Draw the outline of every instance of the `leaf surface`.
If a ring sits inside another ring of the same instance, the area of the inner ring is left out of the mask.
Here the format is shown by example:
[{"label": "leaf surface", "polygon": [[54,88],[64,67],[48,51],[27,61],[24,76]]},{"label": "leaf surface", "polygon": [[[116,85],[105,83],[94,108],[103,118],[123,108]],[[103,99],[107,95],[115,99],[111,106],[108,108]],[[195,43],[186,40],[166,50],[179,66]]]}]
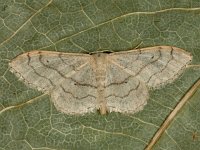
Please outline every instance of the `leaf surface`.
[{"label": "leaf surface", "polygon": [[[95,1],[85,0],[44,0],[40,1],[34,0],[0,0],[0,113],[0,149],[4,150],[39,149],[43,150],[52,149],[128,149],[140,150],[145,148],[160,128],[165,120],[188,91],[200,78],[200,19],[199,15],[200,11],[200,3],[196,0],[183,0],[179,1],[163,0],[149,0],[145,1],[137,0],[99,0]],[[187,69],[176,81],[158,90],[150,91],[150,98],[143,111],[133,115],[125,115],[117,113],[111,113],[106,116],[102,116],[97,113],[81,116],[71,116],[63,114],[57,111],[51,102],[49,96],[28,87],[9,71],[8,63],[19,54],[33,50],[45,50],[80,53],[93,52],[105,50],[116,51],[120,51],[133,49],[139,45],[139,48],[160,45],[166,45],[175,46],[184,49],[193,55],[192,66]],[[153,147],[153,149],[179,149],[183,150],[192,149],[198,149],[200,145],[200,114],[199,110],[200,106],[200,88],[187,100],[186,104],[182,107]]]}]

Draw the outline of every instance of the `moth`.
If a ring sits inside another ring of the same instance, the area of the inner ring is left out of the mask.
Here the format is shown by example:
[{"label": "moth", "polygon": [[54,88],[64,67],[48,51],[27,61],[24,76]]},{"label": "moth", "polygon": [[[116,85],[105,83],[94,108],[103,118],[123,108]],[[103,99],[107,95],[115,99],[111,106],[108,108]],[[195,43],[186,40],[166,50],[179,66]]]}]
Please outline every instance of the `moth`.
[{"label": "moth", "polygon": [[174,81],[183,71],[192,60],[192,55],[189,53],[179,48],[168,46],[156,46],[154,47],[149,47],[140,49],[136,49],[128,51],[108,53],[96,53],[92,55],[88,54],[41,51],[37,50],[24,53],[16,57],[9,63],[10,69],[13,73],[26,83],[29,87],[34,88],[50,95],[51,99],[58,111],[68,114],[83,114],[99,110],[102,115],[108,112],[135,113],[143,109],[149,98],[149,89],[155,89]]}]

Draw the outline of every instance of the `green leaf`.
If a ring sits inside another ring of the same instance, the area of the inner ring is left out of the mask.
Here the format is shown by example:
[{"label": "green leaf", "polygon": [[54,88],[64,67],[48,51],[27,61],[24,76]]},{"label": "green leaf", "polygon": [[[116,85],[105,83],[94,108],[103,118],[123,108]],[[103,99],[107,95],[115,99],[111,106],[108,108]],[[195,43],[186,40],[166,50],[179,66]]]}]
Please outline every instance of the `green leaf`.
[{"label": "green leaf", "polygon": [[[137,150],[145,149],[148,145],[167,118],[191,87],[200,77],[200,2],[197,0],[148,0],[144,1],[140,0],[95,0],[97,1],[86,0],[0,0],[0,150],[21,149],[29,150],[38,148],[42,150],[53,149],[116,149]],[[126,115],[118,113],[111,113],[106,116],[102,116],[97,113],[88,114],[83,116],[72,116],[60,113],[55,108],[51,101],[49,96],[28,87],[10,72],[8,65],[9,61],[18,55],[25,52],[37,49],[43,50],[81,53],[106,50],[115,51],[120,51],[133,49],[139,45],[140,48],[158,45],[169,45],[178,47],[192,53],[193,57],[192,66],[185,71],[182,76],[175,81],[161,89],[150,91],[150,97],[148,103],[142,111],[133,115]],[[200,145],[200,103],[199,99],[200,95],[200,88],[196,89],[196,93],[188,99],[186,103],[175,116],[172,121],[161,136],[153,146],[153,149],[179,149],[183,150],[194,149],[199,149]]]}]

